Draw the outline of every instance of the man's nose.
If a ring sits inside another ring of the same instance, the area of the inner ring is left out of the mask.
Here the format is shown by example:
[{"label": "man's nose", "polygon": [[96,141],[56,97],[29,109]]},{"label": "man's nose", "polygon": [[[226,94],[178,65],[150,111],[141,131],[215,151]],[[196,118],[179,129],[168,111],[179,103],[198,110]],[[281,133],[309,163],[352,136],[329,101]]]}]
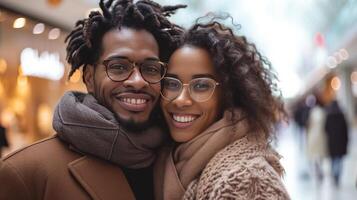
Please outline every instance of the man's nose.
[{"label": "man's nose", "polygon": [[135,89],[141,89],[145,87],[149,84],[142,76],[139,69],[136,67],[135,67],[130,75],[127,80],[125,80],[123,84],[127,87],[131,87]]},{"label": "man's nose", "polygon": [[184,86],[181,91],[179,95],[173,100],[173,103],[178,107],[184,107],[191,106],[193,103],[191,96],[190,96],[188,88]]}]

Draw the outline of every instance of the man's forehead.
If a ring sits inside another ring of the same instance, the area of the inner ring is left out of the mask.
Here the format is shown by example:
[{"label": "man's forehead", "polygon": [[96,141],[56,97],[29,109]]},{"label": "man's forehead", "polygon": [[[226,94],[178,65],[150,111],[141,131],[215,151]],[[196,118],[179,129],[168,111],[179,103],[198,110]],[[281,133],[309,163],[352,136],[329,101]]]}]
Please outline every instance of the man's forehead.
[{"label": "man's forehead", "polygon": [[120,29],[114,29],[106,33],[103,38],[103,42],[102,46],[103,52],[103,56],[106,57],[110,54],[112,55],[126,56],[130,57],[132,53],[140,57],[139,53],[144,55],[142,56],[149,57],[158,57],[159,51],[158,43],[156,41],[153,35],[149,32],[143,29],[136,29],[124,27]]},{"label": "man's forehead", "polygon": [[144,29],[137,29],[131,28],[123,27],[119,29],[114,29],[109,31],[104,35],[103,39],[103,43],[109,44],[113,42],[128,43],[133,43],[138,45],[142,43],[146,44],[145,45],[149,44],[155,46],[157,46],[157,42],[155,38],[151,33]]}]

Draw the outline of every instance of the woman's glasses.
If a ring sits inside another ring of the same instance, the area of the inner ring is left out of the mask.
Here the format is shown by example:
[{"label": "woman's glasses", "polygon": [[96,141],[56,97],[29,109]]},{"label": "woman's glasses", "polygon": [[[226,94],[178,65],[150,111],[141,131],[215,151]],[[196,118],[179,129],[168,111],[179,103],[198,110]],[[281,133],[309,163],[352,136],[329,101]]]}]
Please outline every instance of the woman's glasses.
[{"label": "woman's glasses", "polygon": [[170,101],[175,99],[176,98],[180,95],[182,91],[184,86],[188,86],[189,93],[192,99],[196,101],[197,102],[203,102],[209,100],[213,94],[215,89],[215,88],[220,84],[213,79],[209,78],[197,78],[193,79],[188,83],[184,84],[178,79],[171,77],[164,77],[162,80],[162,85],[161,94],[163,98]]},{"label": "woman's glasses", "polygon": [[106,68],[106,72],[108,77],[113,81],[117,82],[124,81],[129,78],[132,73],[135,66],[137,66],[144,80],[152,84],[160,82],[164,76],[166,72],[166,64],[157,60],[146,60],[140,63],[137,63],[133,62],[126,58],[111,58],[106,60],[105,61],[104,59],[103,64]]}]

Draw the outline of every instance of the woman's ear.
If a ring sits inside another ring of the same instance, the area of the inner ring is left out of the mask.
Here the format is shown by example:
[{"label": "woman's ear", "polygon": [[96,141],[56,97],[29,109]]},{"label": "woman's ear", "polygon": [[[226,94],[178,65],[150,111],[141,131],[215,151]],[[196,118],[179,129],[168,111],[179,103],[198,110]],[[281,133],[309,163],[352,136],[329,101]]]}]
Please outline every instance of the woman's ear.
[{"label": "woman's ear", "polygon": [[92,65],[88,65],[83,68],[83,82],[85,83],[88,93],[94,93],[94,79],[95,67]]}]

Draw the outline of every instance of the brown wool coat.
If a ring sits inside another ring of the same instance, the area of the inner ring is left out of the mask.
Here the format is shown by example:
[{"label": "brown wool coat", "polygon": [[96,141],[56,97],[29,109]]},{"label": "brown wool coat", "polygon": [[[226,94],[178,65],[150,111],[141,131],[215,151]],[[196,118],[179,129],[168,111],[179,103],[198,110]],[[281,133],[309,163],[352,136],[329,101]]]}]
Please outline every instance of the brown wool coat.
[{"label": "brown wool coat", "polygon": [[135,199],[133,194],[122,170],[118,167],[101,160],[72,151],[72,150],[55,136],[50,138],[43,140],[17,151],[0,160],[0,200],[83,200],[91,199],[96,200],[126,200]]}]

